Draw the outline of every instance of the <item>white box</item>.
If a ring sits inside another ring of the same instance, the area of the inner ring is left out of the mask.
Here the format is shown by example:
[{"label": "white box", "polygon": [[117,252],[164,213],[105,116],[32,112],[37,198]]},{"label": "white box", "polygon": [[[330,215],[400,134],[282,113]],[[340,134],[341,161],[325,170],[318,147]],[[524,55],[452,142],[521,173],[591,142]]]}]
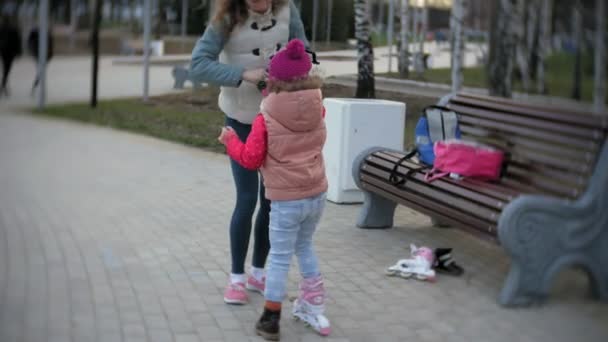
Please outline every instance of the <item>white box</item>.
[{"label": "white box", "polygon": [[406,108],[404,103],[391,101],[371,99],[327,98],[323,102],[326,109],[327,140],[323,152],[329,185],[327,199],[336,203],[359,203],[363,201],[363,195],[352,178],[352,163],[359,154],[366,149],[375,146],[380,146],[394,149],[403,150]]}]

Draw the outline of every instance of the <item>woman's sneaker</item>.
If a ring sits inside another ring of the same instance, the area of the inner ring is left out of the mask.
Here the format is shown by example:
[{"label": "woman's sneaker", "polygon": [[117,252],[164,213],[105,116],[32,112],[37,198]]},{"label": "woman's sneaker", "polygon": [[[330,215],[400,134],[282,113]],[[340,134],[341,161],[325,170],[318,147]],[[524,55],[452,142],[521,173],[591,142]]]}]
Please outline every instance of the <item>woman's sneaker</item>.
[{"label": "woman's sneaker", "polygon": [[246,283],[246,289],[251,290],[249,291],[257,292],[263,295],[264,294],[265,286],[265,276],[261,281],[252,276],[249,276]]},{"label": "woman's sneaker", "polygon": [[248,303],[248,297],[247,293],[245,289],[245,284],[241,283],[229,283],[226,288],[224,294],[224,302],[228,304],[239,305],[243,305]]}]

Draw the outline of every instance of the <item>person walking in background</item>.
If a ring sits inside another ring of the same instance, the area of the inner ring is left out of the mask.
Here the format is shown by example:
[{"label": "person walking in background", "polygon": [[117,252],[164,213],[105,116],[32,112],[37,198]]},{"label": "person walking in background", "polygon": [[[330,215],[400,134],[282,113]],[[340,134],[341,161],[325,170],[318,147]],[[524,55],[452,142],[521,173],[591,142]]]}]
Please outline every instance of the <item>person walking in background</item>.
[{"label": "person walking in background", "polygon": [[[39,57],[39,32],[38,28],[33,28],[28,37],[28,49],[31,55],[35,60],[37,64]],[[46,63],[49,63],[53,56],[53,38],[51,32],[49,31],[48,35],[47,56]],[[32,86],[31,93],[33,97],[40,80],[40,74],[41,70],[37,70],[35,79]]]},{"label": "person walking in background", "polygon": [[316,254],[313,248],[313,235],[321,218],[325,205],[326,193],[328,186],[322,152],[326,140],[325,111],[322,101],[321,78],[311,73],[312,62],[302,41],[295,39],[271,59],[268,72],[267,95],[262,102],[260,112],[254,120],[252,130],[244,144],[233,128],[225,127],[218,139],[227,147],[228,154],[245,168],[253,170],[260,169],[262,173],[267,197],[271,201],[270,224],[270,250],[265,293],[264,311],[256,325],[257,334],[269,340],[279,340],[282,302],[286,295],[286,284],[292,256],[297,255],[301,276],[300,293],[294,304],[293,315],[307,323],[323,336],[330,335],[330,324],[324,313],[325,291]]},{"label": "person walking in background", "polygon": [[22,54],[21,35],[18,28],[10,17],[4,16],[0,20],[0,53],[2,60],[3,72],[0,87],[0,97],[3,95],[10,96],[9,78],[13,63],[17,57],[18,57]]},{"label": "person walking in background", "polygon": [[[225,124],[232,127],[241,140],[246,140],[252,130],[252,123],[258,112],[262,98],[258,85],[263,81],[270,56],[295,37],[307,42],[299,13],[293,2],[286,0],[218,0],[215,5],[216,11],[211,23],[193,49],[190,70],[190,77],[193,81],[220,85],[219,106],[226,116]],[[231,218],[229,233],[232,264],[230,278],[224,293],[224,301],[229,304],[244,304],[248,302],[248,295],[246,289],[263,293],[265,286],[265,276],[264,269],[269,248],[268,231],[270,203],[266,198],[263,183],[259,181],[258,172],[246,169],[231,158],[231,169],[236,191],[236,204]],[[258,190],[260,203],[254,229],[254,239],[251,275],[246,278],[244,266],[251,234],[252,219],[257,204]]]}]

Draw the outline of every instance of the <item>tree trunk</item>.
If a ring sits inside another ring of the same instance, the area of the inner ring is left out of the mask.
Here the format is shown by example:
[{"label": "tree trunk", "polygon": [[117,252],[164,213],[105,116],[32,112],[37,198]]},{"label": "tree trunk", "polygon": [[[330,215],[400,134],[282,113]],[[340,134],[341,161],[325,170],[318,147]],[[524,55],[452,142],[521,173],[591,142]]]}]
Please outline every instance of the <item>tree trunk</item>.
[{"label": "tree trunk", "polygon": [[573,75],[573,79],[572,98],[577,100],[581,100],[581,86],[582,72],[581,68],[582,41],[582,12],[581,4],[580,0],[574,2],[572,14],[573,12],[573,30],[575,45],[576,52],[575,53],[575,62]]},{"label": "tree trunk", "polygon": [[316,45],[318,26],[317,28],[318,19],[317,21],[319,9],[319,0],[313,0],[313,10],[312,15],[313,13],[312,24],[312,32],[311,36],[312,40],[312,46],[313,50],[315,49]]},{"label": "tree trunk", "polygon": [[416,64],[416,70],[419,77],[423,76],[425,66],[424,63],[424,46],[426,39],[428,20],[428,11],[426,5],[426,0],[422,0],[422,6],[420,9],[420,25],[419,23],[420,33],[419,49],[417,56],[418,56]]},{"label": "tree trunk", "polygon": [[115,18],[114,13],[116,8],[115,6],[115,2],[114,0],[110,0],[109,3],[109,21],[114,21]]},{"label": "tree trunk", "polygon": [[182,52],[186,51],[186,45],[187,27],[188,19],[189,5],[189,1],[187,0],[182,0],[181,9],[181,48]]},{"label": "tree trunk", "polygon": [[409,78],[409,42],[408,35],[409,22],[408,18],[409,14],[409,0],[401,0],[400,17],[401,24],[400,35],[400,47],[398,63],[398,67],[401,78]]},{"label": "tree trunk", "polygon": [[160,2],[160,0],[152,0],[153,4],[154,4],[152,12],[156,12],[156,15],[153,15],[154,22],[155,39],[160,41],[161,37],[161,26],[163,19],[163,14]]},{"label": "tree trunk", "polygon": [[482,16],[482,1],[484,0],[475,0],[475,28],[478,33],[482,31],[482,26],[481,22]]},{"label": "tree trunk", "polygon": [[536,65],[536,72],[537,92],[540,94],[547,94],[548,90],[546,84],[545,77],[546,59],[550,50],[551,42],[551,30],[553,0],[542,0],[540,15],[539,39],[538,50],[538,61]]},{"label": "tree trunk", "polygon": [[129,2],[129,21],[131,28],[132,33],[135,33],[137,29],[138,26],[136,21],[135,12],[135,0],[128,0]]},{"label": "tree trunk", "polygon": [[423,6],[420,10],[421,14],[420,21],[420,35],[421,39],[419,43],[420,44],[419,51],[422,54],[424,54],[424,45],[426,38],[428,22],[428,10],[426,6],[426,0],[422,0],[422,6]]},{"label": "tree trunk", "polygon": [[356,94],[356,98],[375,98],[374,65],[373,48],[370,39],[370,29],[368,6],[368,0],[354,0],[355,20],[355,32],[357,41],[358,57],[358,76]]},{"label": "tree trunk", "polygon": [[527,11],[526,0],[518,0],[516,10],[514,24],[514,28],[517,37],[516,54],[516,62],[519,70],[519,74],[524,92],[528,92],[530,88],[530,76],[528,59],[529,55],[526,33],[526,15]]},{"label": "tree trunk", "polygon": [[606,67],[607,63],[606,56],[606,46],[605,44],[606,38],[605,34],[606,30],[606,14],[605,0],[596,0],[596,19],[595,48],[595,54],[594,91],[593,95],[594,107],[594,111],[598,113],[604,113],[606,106]]},{"label": "tree trunk", "polygon": [[516,42],[516,37],[513,31],[514,17],[514,11],[517,0],[499,0],[494,13],[493,18],[494,23],[490,39],[490,53],[488,67],[488,73],[489,91],[490,95],[508,97],[512,97],[512,80],[514,53]]},{"label": "tree trunk", "polygon": [[385,1],[383,0],[378,0],[377,3],[379,7],[378,10],[378,20],[376,24],[376,30],[379,32],[383,32],[385,27],[384,25],[385,21]]},{"label": "tree trunk", "polygon": [[388,56],[388,73],[392,73],[393,50],[394,24],[394,6],[395,0],[389,0],[388,24],[387,31]]},{"label": "tree trunk", "polygon": [[527,10],[527,46],[529,54],[528,57],[528,65],[529,75],[532,80],[536,80],[536,73],[538,66],[539,47],[541,18],[541,0],[532,0],[528,3]]},{"label": "tree trunk", "polygon": [[452,37],[451,42],[451,68],[452,92],[457,92],[462,88],[463,78],[462,73],[464,44],[463,33],[463,26],[465,15],[465,0],[454,0],[451,15],[451,29],[450,29]]},{"label": "tree trunk", "polygon": [[331,18],[332,20],[333,4],[333,0],[328,0],[327,3],[327,12],[326,25],[327,23],[326,32],[326,40],[327,44],[330,44],[331,40],[331,28],[332,23]]},{"label": "tree trunk", "polygon": [[72,51],[74,51],[76,46],[76,37],[78,25],[78,18],[77,13],[78,1],[74,0],[70,0],[70,47]]},{"label": "tree trunk", "polygon": [[102,0],[95,0],[95,3],[93,15],[92,39],[92,80],[91,99],[90,106],[94,109],[97,105],[98,73],[99,46],[99,29],[101,18]]}]

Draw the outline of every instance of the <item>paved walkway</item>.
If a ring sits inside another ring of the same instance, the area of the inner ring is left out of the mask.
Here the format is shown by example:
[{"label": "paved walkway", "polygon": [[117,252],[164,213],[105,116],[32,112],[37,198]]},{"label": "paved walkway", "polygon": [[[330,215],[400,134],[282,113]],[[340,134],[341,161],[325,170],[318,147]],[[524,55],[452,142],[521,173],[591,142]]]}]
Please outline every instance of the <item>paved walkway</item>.
[{"label": "paved walkway", "polygon": [[[28,95],[35,65],[26,59],[19,61],[12,77],[13,98],[0,100],[0,342],[173,341],[257,341],[252,329],[263,302],[260,295],[252,295],[252,306],[233,307],[223,304],[221,294],[229,272],[228,222],[234,198],[227,157],[120,131],[24,115],[14,108],[36,103]],[[375,231],[361,230],[354,227],[359,205],[340,206],[329,204],[315,241],[329,292],[328,314],[335,329],[331,338],[321,339],[300,324],[287,319],[283,321],[283,341],[590,341],[608,340],[608,306],[587,299],[586,279],[578,273],[565,272],[556,283],[551,300],[539,309],[507,310],[496,305],[496,298],[508,268],[508,261],[501,249],[456,230],[432,229],[427,217],[400,206],[395,229]],[[382,270],[407,255],[409,243],[455,247],[457,258],[468,270],[463,278],[441,278],[434,284],[385,277]],[[89,89],[89,60],[80,58],[57,58],[50,66],[49,102],[60,102],[87,99]],[[100,97],[130,96],[139,95],[140,69],[135,66],[111,66],[111,59],[102,59]],[[172,85],[168,67],[156,67],[152,69],[152,94],[170,91]],[[289,293],[296,294],[297,269],[290,274]]]},{"label": "paved walkway", "polygon": [[[49,65],[47,71],[47,104],[80,101],[88,101],[91,93],[91,57],[67,57],[62,56],[53,58]],[[99,99],[108,99],[112,98],[142,96],[143,72],[141,66],[119,65],[112,65],[112,57],[100,57],[99,72],[98,95]],[[20,58],[15,64],[10,77],[11,98],[0,97],[0,105],[6,107],[34,107],[38,104],[37,97],[30,96],[30,91],[35,74],[36,66],[31,58]],[[173,79],[171,75],[171,67],[166,65],[150,67],[150,95],[158,95],[173,92]]]},{"label": "paved walkway", "polygon": [[[263,303],[261,295],[252,295],[252,305],[238,307],[223,305],[221,294],[227,278],[229,254],[227,226],[234,196],[225,156],[113,130],[19,114],[8,114],[4,109],[0,115],[0,271],[0,342],[33,341],[73,342],[90,341],[257,341],[252,328]],[[283,341],[605,341],[608,336],[608,306],[586,299],[586,280],[578,274],[564,273],[556,284],[552,298],[544,307],[521,310],[502,309],[495,300],[507,270],[507,259],[499,247],[478,240],[457,230],[440,230],[429,227],[429,220],[420,214],[400,207],[395,229],[374,231],[356,229],[353,225],[360,206],[329,205],[315,240],[329,291],[328,314],[335,329],[331,338],[321,339],[299,323],[283,319]],[[384,277],[383,269],[406,255],[408,243],[453,247],[467,271],[463,278],[442,277],[434,284]],[[289,293],[296,294],[297,269],[290,274]]]}]

